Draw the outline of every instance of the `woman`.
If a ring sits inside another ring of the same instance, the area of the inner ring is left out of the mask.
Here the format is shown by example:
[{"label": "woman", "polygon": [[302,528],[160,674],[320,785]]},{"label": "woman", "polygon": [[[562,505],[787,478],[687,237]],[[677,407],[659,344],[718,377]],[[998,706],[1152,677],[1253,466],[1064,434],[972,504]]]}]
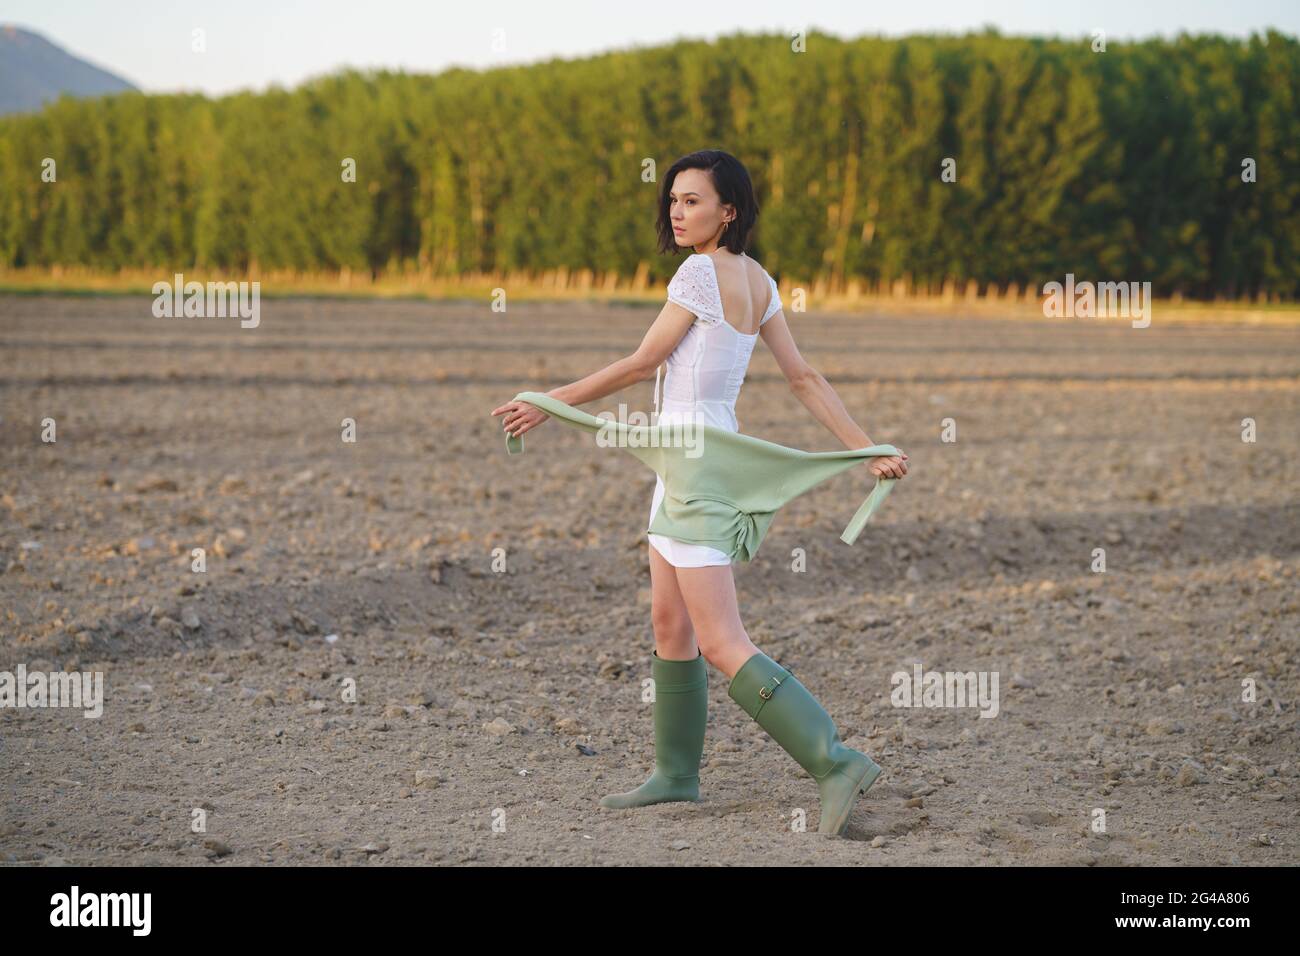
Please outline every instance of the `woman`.
[{"label": "woman", "polygon": [[[596,400],[655,375],[656,422],[700,422],[737,432],[735,405],[755,342],[764,339],[796,397],[851,450],[875,444],[854,421],[829,383],[802,358],[788,329],[775,281],[744,251],[759,212],[748,172],[736,158],[720,150],[704,150],[684,156],[668,170],[659,202],[659,249],[663,252],[694,248],[668,285],[668,301],[634,353],[582,379],[545,393],[573,406]],[[630,792],[604,796],[601,806],[618,809],[699,798],[699,775],[707,713],[707,660],[730,678],[729,695],[817,780],[821,799],[820,833],[841,835],[857,797],[873,783],[881,770],[869,757],[843,745],[831,718],[802,684],[750,641],[740,617],[729,556],[715,549],[648,532],[652,588],[654,711],[656,769],[645,783]],[[508,435],[521,435],[550,417],[532,404],[513,401],[494,409]],[[907,473],[906,454],[869,460],[875,476],[902,479]],[[650,511],[652,520],[664,497],[663,479],[658,477]],[[660,402],[658,366],[666,360],[668,367]]]}]

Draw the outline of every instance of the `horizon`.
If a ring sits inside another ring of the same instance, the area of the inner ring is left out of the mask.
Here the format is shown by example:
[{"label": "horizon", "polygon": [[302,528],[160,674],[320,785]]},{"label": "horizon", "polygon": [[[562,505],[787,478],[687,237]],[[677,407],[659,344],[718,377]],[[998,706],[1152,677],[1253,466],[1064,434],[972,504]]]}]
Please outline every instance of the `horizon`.
[{"label": "horizon", "polygon": [[[690,11],[694,19],[686,24],[607,10],[586,0],[539,16],[534,8],[510,3],[480,4],[473,9],[405,8],[388,0],[377,0],[362,11],[336,0],[307,5],[295,0],[270,6],[237,0],[225,5],[138,0],[108,8],[78,3],[19,0],[9,3],[0,27],[24,30],[150,94],[200,94],[214,97],[297,87],[310,80],[349,71],[436,75],[453,70],[484,73],[495,69],[584,60],[599,56],[737,36],[787,36],[800,29],[832,36],[843,42],[872,37],[963,36],[994,30],[1001,36],[1064,40],[1088,38],[1099,28],[1112,43],[1211,35],[1240,40],[1272,30],[1291,37],[1300,36],[1300,6],[1267,0],[1229,7],[1209,2],[1161,2],[1134,8],[1121,0],[1066,4],[1046,11],[1026,2],[985,3],[974,10],[957,0],[944,0],[921,9],[877,9],[816,2],[799,6],[804,19],[789,23],[789,5],[763,0],[749,5],[750,24],[740,30],[727,21],[725,11]],[[203,29],[204,51],[191,50],[194,29]],[[399,14],[410,27],[394,33],[386,27]],[[122,16],[124,5],[140,16]]]}]

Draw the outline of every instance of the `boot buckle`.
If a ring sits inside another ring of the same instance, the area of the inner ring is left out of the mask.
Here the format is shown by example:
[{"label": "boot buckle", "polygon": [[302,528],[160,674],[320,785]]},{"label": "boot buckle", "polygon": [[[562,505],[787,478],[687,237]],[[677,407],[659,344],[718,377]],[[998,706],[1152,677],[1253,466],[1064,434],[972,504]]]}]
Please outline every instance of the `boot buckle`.
[{"label": "boot buckle", "polygon": [[778,676],[772,676],[763,686],[759,688],[758,693],[761,698],[765,700],[771,699],[774,691],[784,680]]}]

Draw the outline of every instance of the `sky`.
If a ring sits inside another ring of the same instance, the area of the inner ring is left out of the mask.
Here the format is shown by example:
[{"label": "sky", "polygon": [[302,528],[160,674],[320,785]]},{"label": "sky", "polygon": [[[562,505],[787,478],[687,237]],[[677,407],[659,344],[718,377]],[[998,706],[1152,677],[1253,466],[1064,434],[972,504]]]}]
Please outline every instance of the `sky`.
[{"label": "sky", "polygon": [[[33,30],[75,55],[120,76],[147,92],[197,92],[220,95],[246,89],[263,90],[273,83],[289,88],[308,78],[350,66],[435,73],[454,66],[481,69],[663,44],[682,38],[709,39],[736,33],[787,33],[812,28],[842,37],[930,32],[960,33],[992,25],[1003,33],[1085,37],[1102,28],[1109,40],[1208,32],[1240,37],[1272,27],[1290,35],[1300,34],[1300,0],[999,0],[910,0],[749,0],[745,3],[659,4],[628,0],[365,0],[6,0],[0,8],[0,22]],[[203,30],[206,51],[192,50],[195,29]]]}]

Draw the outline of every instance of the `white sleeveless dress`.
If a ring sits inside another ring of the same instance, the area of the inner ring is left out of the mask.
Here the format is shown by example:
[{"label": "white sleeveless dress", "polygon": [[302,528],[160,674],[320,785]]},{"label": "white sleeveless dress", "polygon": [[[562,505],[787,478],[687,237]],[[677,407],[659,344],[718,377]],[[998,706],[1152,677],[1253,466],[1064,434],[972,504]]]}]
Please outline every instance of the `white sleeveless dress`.
[{"label": "white sleeveless dress", "polygon": [[[696,319],[667,360],[668,371],[663,381],[662,408],[660,400],[660,375],[657,369],[654,397],[656,422],[697,422],[737,432],[735,406],[759,332],[743,334],[725,320],[714,260],[706,254],[692,254],[683,262],[668,285],[667,299],[695,314]],[[726,552],[649,532],[649,542],[671,564],[677,567],[698,567],[730,564]],[[759,326],[782,308],[777,284],[763,269],[771,290],[771,298]],[[652,521],[666,493],[661,477],[657,477],[648,522]]]}]

